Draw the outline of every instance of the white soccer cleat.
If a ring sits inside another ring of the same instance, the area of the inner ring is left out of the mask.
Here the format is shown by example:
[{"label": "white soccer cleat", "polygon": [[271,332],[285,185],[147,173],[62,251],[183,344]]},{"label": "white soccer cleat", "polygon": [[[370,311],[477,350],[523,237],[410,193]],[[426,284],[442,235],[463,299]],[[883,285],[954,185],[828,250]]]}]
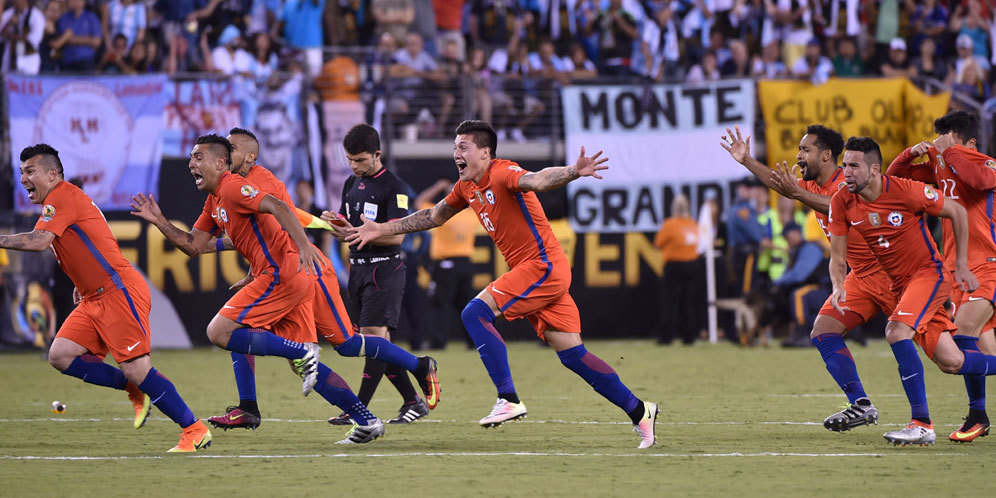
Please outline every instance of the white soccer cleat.
[{"label": "white soccer cleat", "polygon": [[916,420],[911,420],[903,429],[899,430],[886,432],[883,436],[887,441],[896,445],[921,445],[919,446],[933,445],[936,439],[936,435],[932,424],[928,425]]},{"label": "white soccer cleat", "polygon": [[385,433],[385,428],[383,422],[377,417],[372,423],[362,426],[358,425],[354,425],[352,429],[345,439],[338,441],[333,444],[342,444],[347,445],[368,443],[381,436]]},{"label": "white soccer cleat", "polygon": [[655,429],[656,420],[660,410],[656,403],[648,402],[644,402],[644,406],[645,412],[640,422],[634,425],[634,430],[641,436],[641,442],[638,446],[638,449],[646,449],[654,446],[656,442]]},{"label": "white soccer cleat", "polygon": [[480,425],[486,428],[501,426],[506,421],[525,418],[527,414],[527,410],[524,403],[512,403],[502,398],[499,398],[488,416],[480,420]]},{"label": "white soccer cleat", "polygon": [[292,360],[295,370],[302,379],[302,393],[305,397],[312,391],[317,382],[319,355],[320,348],[315,343],[305,344],[308,350],[304,357]]}]

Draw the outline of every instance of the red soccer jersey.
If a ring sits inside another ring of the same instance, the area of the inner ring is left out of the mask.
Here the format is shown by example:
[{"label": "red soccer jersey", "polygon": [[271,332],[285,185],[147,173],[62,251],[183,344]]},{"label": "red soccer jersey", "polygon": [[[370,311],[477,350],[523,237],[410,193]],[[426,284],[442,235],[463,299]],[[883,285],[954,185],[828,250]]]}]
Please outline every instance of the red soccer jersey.
[{"label": "red soccer jersey", "polygon": [[[935,184],[946,198],[957,202],[965,208],[968,216],[969,238],[968,265],[971,269],[987,262],[996,261],[996,221],[994,217],[994,188],[996,184],[996,160],[973,149],[956,145],[948,148],[941,154],[933,147],[928,148],[928,161],[916,164],[912,163],[913,158],[908,148],[890,164],[889,171],[899,175]],[[955,242],[951,220],[942,219],[945,260],[952,265],[956,256]]]},{"label": "red soccer jersey", "polygon": [[267,193],[263,192],[253,183],[241,176],[225,172],[219,182],[217,189],[207,198],[203,211],[193,227],[216,235],[221,231],[225,232],[232,241],[236,250],[248,260],[254,277],[266,272],[271,272],[275,277],[275,283],[279,283],[279,276],[290,277],[298,272],[298,250],[275,217],[258,212],[260,203]]},{"label": "red soccer jersey", "polygon": [[92,201],[82,190],[66,181],[61,181],[52,190],[45,199],[41,215],[34,228],[51,232],[56,236],[52,248],[60,265],[85,299],[112,288],[121,289],[127,285],[144,281],[123,256],[102,213]]},{"label": "red soccer jersey", "polygon": [[478,216],[479,221],[487,231],[511,268],[527,260],[536,259],[552,262],[566,262],[566,255],[554,235],[535,193],[522,191],[518,185],[519,179],[527,172],[514,162],[502,159],[492,159],[478,184],[468,181],[458,181],[445,200],[452,207],[459,210],[469,206]]},{"label": "red soccer jersey", "polygon": [[883,191],[874,202],[864,201],[860,196],[849,192],[846,188],[838,191],[832,198],[829,220],[830,234],[838,236],[848,235],[848,231],[855,232],[863,238],[873,251],[882,267],[896,286],[902,286],[920,269],[935,267],[939,272],[942,266],[936,246],[928,230],[923,214],[937,215],[943,207],[944,199],[930,186],[920,182],[882,175]]},{"label": "red soccer jersey", "polygon": [[289,206],[293,210],[295,206],[286,187],[286,185],[275,176],[267,169],[259,165],[254,165],[245,178],[257,186],[258,186],[261,192],[272,195]]},{"label": "red soccer jersey", "polygon": [[[866,242],[858,237],[850,237],[848,241],[846,260],[851,272],[858,276],[865,276],[882,270],[874,254]],[[800,179],[798,182],[801,188],[816,194],[832,197],[845,186],[842,168],[838,168],[833,176],[823,186],[813,181],[807,181]],[[814,213],[828,241],[830,237],[828,216],[819,212]]]}]

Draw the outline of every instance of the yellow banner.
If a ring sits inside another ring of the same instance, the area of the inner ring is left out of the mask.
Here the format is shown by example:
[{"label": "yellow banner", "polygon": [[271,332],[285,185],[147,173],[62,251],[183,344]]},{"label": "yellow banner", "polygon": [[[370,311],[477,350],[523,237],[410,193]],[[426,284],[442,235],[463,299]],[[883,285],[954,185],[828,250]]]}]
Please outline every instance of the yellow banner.
[{"label": "yellow banner", "polygon": [[904,149],[921,141],[934,139],[933,120],[947,112],[950,98],[947,92],[929,97],[906,79],[889,79],[832,79],[821,87],[798,81],[760,81],[758,91],[766,127],[767,152],[769,164],[782,161],[795,162],[799,142],[809,124],[822,124],[838,131],[846,138],[853,136],[870,136],[879,143],[883,154],[883,169]]}]

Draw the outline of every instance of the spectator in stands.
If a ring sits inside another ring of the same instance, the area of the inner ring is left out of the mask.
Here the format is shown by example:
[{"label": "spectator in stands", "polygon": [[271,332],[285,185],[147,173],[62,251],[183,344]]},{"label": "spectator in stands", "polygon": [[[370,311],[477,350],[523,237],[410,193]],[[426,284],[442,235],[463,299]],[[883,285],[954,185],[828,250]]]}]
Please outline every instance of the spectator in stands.
[{"label": "spectator in stands", "polygon": [[517,34],[518,29],[525,25],[518,25],[522,12],[518,0],[469,0],[466,8],[468,12],[467,30],[470,43],[474,46],[481,46],[487,49],[505,49],[511,40],[512,36]]},{"label": "spectator in stands", "polygon": [[155,40],[151,39],[151,37],[147,37],[146,41],[134,43],[128,53],[127,64],[137,73],[147,73],[158,72],[160,68],[158,58],[156,57],[157,51],[157,45]]},{"label": "spectator in stands", "polygon": [[106,49],[99,63],[96,68],[97,72],[118,73],[122,73],[129,74],[135,71],[128,65],[127,56],[128,52],[126,36],[118,34],[113,37],[111,46]]},{"label": "spectator in stands", "polygon": [[889,52],[887,60],[881,64],[880,69],[881,74],[886,77],[892,77],[911,78],[917,76],[917,70],[916,66],[912,64],[908,56],[906,42],[901,38],[894,38],[889,44]]},{"label": "spectator in stands", "polygon": [[110,0],[101,7],[101,14],[103,30],[103,37],[106,45],[111,45],[111,35],[121,34],[125,36],[129,48],[136,42],[144,40],[147,25],[146,12],[146,6],[137,0]]},{"label": "spectator in stands", "polygon": [[407,34],[410,30],[415,17],[415,5],[414,0],[370,0],[370,7],[375,23],[375,34],[378,36],[385,32],[389,32],[398,40],[404,40]]},{"label": "spectator in stands", "polygon": [[982,70],[985,75],[992,68],[985,57],[981,57],[976,54],[972,37],[966,34],[962,34],[957,37],[956,42],[957,58],[955,62],[955,74],[961,74],[964,65],[974,61]]},{"label": "spectator in stands", "polygon": [[731,56],[720,68],[720,74],[725,78],[740,78],[749,77],[751,72],[751,66],[746,43],[742,40],[734,39],[729,42]]},{"label": "spectator in stands", "polygon": [[646,70],[637,72],[655,81],[672,80],[680,76],[680,45],[678,33],[673,17],[670,1],[665,1],[663,5],[658,7],[653,17],[653,21],[644,21],[641,34],[640,45]]},{"label": "spectator in stands", "polygon": [[608,6],[588,22],[586,29],[586,34],[598,34],[598,60],[599,72],[606,75],[630,75],[630,58],[634,42],[639,38],[636,28],[636,21],[632,13],[625,10],[622,4],[622,0],[610,0]]},{"label": "spectator in stands", "polygon": [[329,42],[334,46],[373,46],[377,41],[374,37],[374,22],[369,14],[369,2],[363,1],[336,1],[327,3],[327,25]]},{"label": "spectator in stands", "polygon": [[[405,47],[396,51],[394,57],[395,64],[391,67],[391,77],[400,78],[397,89],[398,96],[404,99],[403,112],[408,114],[405,119],[420,121],[423,135],[434,136],[439,130],[439,124],[431,113],[438,108],[440,94],[437,83],[444,79],[437,62],[424,48],[424,42],[421,35],[415,32],[409,32],[405,38]],[[411,116],[413,112],[422,116]]]},{"label": "spectator in stands", "polygon": [[780,59],[782,51],[778,41],[773,41],[764,46],[760,55],[755,55],[753,60],[751,72],[753,76],[770,79],[781,78],[787,76],[788,72],[784,62]]},{"label": "spectator in stands", "polygon": [[447,41],[451,40],[457,43],[457,52],[460,59],[468,60],[462,22],[464,10],[465,0],[432,0],[432,6],[434,15],[436,30],[436,46],[443,47]]},{"label": "spectator in stands", "polygon": [[949,21],[949,12],[945,5],[938,2],[938,0],[921,0],[918,5],[914,8],[912,17],[910,19],[910,26],[913,32],[910,42],[912,47],[921,47],[924,39],[930,38],[934,40],[936,50],[936,42],[941,39],[947,29]]},{"label": "spectator in stands", "polygon": [[278,67],[277,49],[275,47],[269,34],[264,31],[256,32],[252,37],[251,48],[251,60],[249,72],[258,83],[266,81]]},{"label": "spectator in stands", "polygon": [[694,343],[703,320],[691,311],[699,309],[694,300],[700,298],[700,285],[704,279],[704,267],[700,267],[697,251],[699,239],[699,228],[697,222],[692,218],[688,198],[680,193],[672,201],[671,216],[664,221],[654,239],[654,246],[660,250],[663,263],[663,275],[660,281],[660,306],[659,310],[661,327],[657,332],[659,344],[670,344],[676,334],[684,344],[689,345]]},{"label": "spectator in stands", "polygon": [[837,52],[833,60],[834,74],[839,77],[859,77],[863,76],[864,72],[863,62],[858,53],[855,40],[851,37],[843,37],[838,41]]},{"label": "spectator in stands", "polygon": [[309,78],[313,78],[320,73],[323,62],[322,50],[323,42],[323,14],[325,6],[325,0],[286,0],[280,15],[279,20],[274,26],[271,34],[275,40],[281,35],[286,47],[303,52],[305,72]]},{"label": "spectator in stands", "polygon": [[247,76],[252,74],[253,58],[249,53],[242,49],[242,39],[238,29],[233,25],[228,25],[222,32],[217,41],[217,46],[211,51],[209,70],[229,76],[236,75]]},{"label": "spectator in stands", "polygon": [[483,48],[475,47],[470,51],[467,70],[470,81],[472,95],[471,108],[471,113],[486,122],[493,123],[492,116],[493,104],[490,91],[493,85],[491,71],[487,64],[487,56]]},{"label": "spectator in stands", "polygon": [[720,74],[716,55],[714,51],[710,49],[705,52],[700,63],[692,66],[686,75],[685,81],[689,83],[701,83],[707,81],[716,81],[720,79]]},{"label": "spectator in stands", "polygon": [[418,33],[422,36],[426,52],[438,59],[439,58],[442,45],[437,45],[436,39],[437,37],[435,13],[433,9],[432,0],[412,0],[414,9],[414,18],[410,25],[410,30]]},{"label": "spectator in stands", "polygon": [[197,47],[199,39],[199,29],[197,21],[191,16],[198,8],[203,6],[205,0],[156,0],[153,7],[162,17],[162,32],[168,55],[167,62],[165,66],[166,71],[170,73],[191,70],[200,61],[197,51]]},{"label": "spectator in stands", "polygon": [[782,41],[783,61],[787,67],[794,67],[796,60],[802,57],[806,51],[807,44],[814,39],[813,18],[810,0],[766,0],[766,9],[773,22],[774,32],[771,36]]},{"label": "spectator in stands", "polygon": [[787,347],[807,347],[811,346],[809,337],[812,324],[830,293],[828,286],[829,275],[823,249],[818,243],[805,240],[802,235],[802,227],[793,221],[783,226],[783,234],[788,246],[788,255],[791,265],[779,278],[773,281],[770,295],[774,301],[787,302],[793,318],[793,326],[789,336],[781,345]]},{"label": "spectator in stands", "polygon": [[[510,60],[506,77],[505,86],[513,100],[513,105],[518,117],[508,136],[514,141],[522,143],[527,141],[525,134],[530,127],[546,110],[546,106],[540,96],[540,76],[530,65],[528,46],[524,43],[520,43],[515,46],[514,55]],[[505,139],[500,135],[499,140]]]},{"label": "spectator in stands", "polygon": [[[44,11],[45,21],[44,34],[39,49],[41,59],[40,72],[44,73],[57,71],[59,67],[58,61],[62,54],[56,50],[51,44],[59,37],[58,21],[64,13],[65,6],[65,2],[61,1],[49,1],[46,5]],[[2,11],[2,2],[0,2],[0,11]]]},{"label": "spectator in stands", "polygon": [[752,176],[737,184],[735,191],[735,197],[726,214],[727,256],[727,291],[723,294],[734,298],[746,295],[755,284],[757,270],[756,261],[763,230],[757,218],[758,210],[754,191],[764,186],[758,187],[756,179]]},{"label": "spectator in stands", "polygon": [[820,85],[826,83],[833,73],[833,63],[829,58],[824,55],[821,43],[818,40],[814,39],[807,43],[804,56],[797,59],[793,65],[791,71],[793,76],[800,79],[808,80],[814,85]]},{"label": "spectator in stands", "polygon": [[[759,244],[760,252],[758,259],[758,271],[765,281],[774,281],[781,277],[788,265],[788,244],[784,237],[784,227],[793,222],[801,225],[805,223],[805,215],[797,209],[794,201],[785,197],[778,197],[775,208],[768,208],[758,216],[758,222],[762,228],[762,238]],[[758,206],[767,206],[766,195],[757,199]]]},{"label": "spectator in stands", "polygon": [[101,22],[95,14],[85,9],[85,0],[68,0],[68,10],[59,20],[58,25],[59,37],[52,42],[54,48],[61,51],[61,57],[60,66],[63,71],[84,72],[93,71],[96,66],[96,50],[101,44]]},{"label": "spectator in stands", "polygon": [[962,64],[956,75],[952,91],[963,94],[971,98],[980,104],[989,99],[991,91],[989,84],[984,78],[984,72],[981,68],[976,60],[973,58]]},{"label": "spectator in stands", "polygon": [[40,71],[41,61],[39,50],[44,35],[45,19],[44,14],[27,0],[13,0],[12,5],[0,14],[0,41],[3,45],[3,54],[0,60],[0,73],[13,72],[20,72],[26,74],[36,74]]},{"label": "spectator in stands", "polygon": [[[186,22],[199,22],[208,35],[209,46],[213,47],[217,45],[217,40],[228,25],[233,25],[241,32],[245,32],[248,28],[249,15],[252,9],[252,0],[198,0],[202,6],[187,17]],[[319,9],[319,17],[322,9]]]},{"label": "spectator in stands", "polygon": [[573,41],[577,40],[583,26],[579,26],[576,0],[539,0],[538,4],[539,14],[538,26],[542,36],[551,40],[558,54],[568,54]]},{"label": "spectator in stands", "polygon": [[918,76],[933,78],[945,83],[951,82],[949,76],[953,76],[948,63],[937,55],[936,50],[936,43],[933,37],[923,37],[919,49],[918,54],[913,62],[913,66]]},{"label": "spectator in stands", "polygon": [[992,20],[993,8],[983,9],[983,4],[978,0],[969,0],[957,4],[950,19],[949,27],[951,31],[958,33],[958,38],[965,36],[972,40],[973,54],[982,60],[988,60],[988,36],[987,29]]},{"label": "spectator in stands", "polygon": [[581,42],[575,42],[571,47],[569,59],[572,69],[570,75],[572,80],[580,80],[596,78],[598,75],[596,65],[588,57]]}]

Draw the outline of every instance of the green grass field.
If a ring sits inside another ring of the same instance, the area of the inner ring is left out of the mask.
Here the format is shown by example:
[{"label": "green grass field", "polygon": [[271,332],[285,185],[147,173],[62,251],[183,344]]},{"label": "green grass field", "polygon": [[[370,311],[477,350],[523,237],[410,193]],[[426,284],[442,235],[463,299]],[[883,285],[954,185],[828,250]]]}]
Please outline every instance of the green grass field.
[{"label": "green grass field", "polygon": [[[299,382],[280,358],[260,359],[257,364],[259,401],[265,421],[257,431],[214,431],[214,445],[194,455],[166,455],[179,436],[178,428],[155,410],[145,429],[131,429],[131,408],[123,392],[94,387],[57,373],[36,354],[0,355],[0,496],[283,496],[322,493],[339,496],[848,496],[994,496],[996,436],[959,446],[946,440],[967,410],[962,378],[941,373],[926,360],[928,393],[939,439],[935,447],[892,447],[880,435],[908,421],[909,410],[889,347],[883,342],[853,349],[865,386],[882,414],[880,425],[840,434],[826,431],[820,422],[844,401],[814,350],[739,349],[729,344],[660,347],[648,341],[593,341],[588,347],[612,365],[638,396],[662,403],[657,446],[649,451],[637,451],[638,438],[625,416],[559,363],[554,353],[530,343],[511,343],[509,356],[520,396],[529,408],[528,420],[485,431],[475,422],[488,413],[494,401],[493,389],[476,353],[457,345],[439,353],[442,402],[427,420],[407,426],[389,426],[385,437],[363,446],[336,446],[347,428],[329,426],[324,420],[339,413],[317,395],[301,398]],[[197,415],[205,418],[219,413],[237,398],[227,351],[156,351],[152,362],[173,381]],[[382,418],[393,418],[401,399],[385,379],[370,408]],[[325,348],[323,359],[357,388],[363,360],[341,358]],[[61,400],[69,407],[63,416],[49,413],[52,400]]]}]

